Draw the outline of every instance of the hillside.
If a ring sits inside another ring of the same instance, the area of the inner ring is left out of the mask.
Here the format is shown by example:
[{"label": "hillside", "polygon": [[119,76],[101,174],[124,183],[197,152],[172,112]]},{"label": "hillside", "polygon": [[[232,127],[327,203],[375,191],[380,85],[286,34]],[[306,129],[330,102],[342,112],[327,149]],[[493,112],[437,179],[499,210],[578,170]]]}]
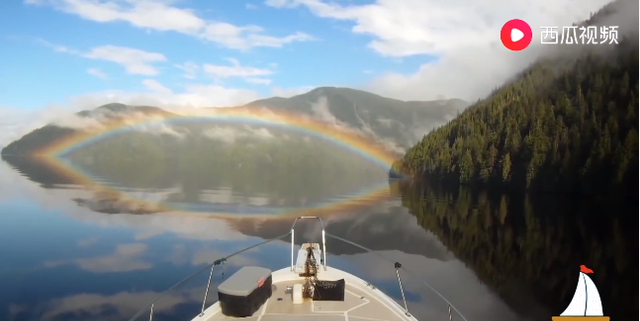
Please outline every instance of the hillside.
[{"label": "hillside", "polygon": [[[2,156],[13,155],[27,155],[39,150],[55,142],[75,134],[83,128],[77,126],[73,127],[68,127],[61,124],[50,124],[41,128],[34,130],[4,147],[0,153]],[[81,111],[71,116],[75,116],[81,121],[90,120],[103,121],[107,121],[119,119],[125,119],[135,114],[143,114],[150,117],[166,117],[174,115],[174,114],[156,107],[144,106],[129,106],[117,103],[113,103],[98,107],[92,110]],[[73,124],[73,119],[68,122]]]},{"label": "hillside", "polygon": [[[638,38],[636,17],[633,30],[620,30],[620,38],[627,33],[618,46],[598,47],[598,51],[582,47],[567,51],[564,56],[542,59],[512,82],[496,90],[491,96],[471,106],[456,118],[445,125],[432,131],[395,163],[394,168],[401,168],[417,177],[449,184],[489,185],[512,190],[531,190],[565,192],[583,194],[620,196],[622,192],[637,198],[638,174]],[[629,1],[616,1],[594,15],[586,24],[602,21],[622,3],[629,4]]]},{"label": "hillside", "polygon": [[457,113],[465,108],[469,104],[459,99],[431,101],[404,101],[382,97],[368,92],[348,88],[320,87],[309,92],[286,99],[278,97],[255,101],[246,105],[252,107],[263,106],[288,112],[301,112],[306,114],[315,115],[321,118],[334,117],[338,120],[364,132],[374,132],[378,137],[391,139],[401,148],[406,150],[429,130],[453,118]]},{"label": "hillside", "polygon": [[[322,87],[301,95],[288,98],[277,97],[255,101],[241,108],[263,108],[286,113],[303,114],[325,122],[336,123],[362,133],[394,152],[402,152],[412,145],[428,130],[452,118],[457,112],[465,107],[466,103],[460,100],[421,102],[405,102],[386,98],[362,91],[344,88]],[[63,123],[51,124],[35,130],[10,144],[2,150],[2,155],[29,155],[61,139],[77,133],[80,128],[70,120],[68,126]],[[119,117],[125,119],[133,114],[164,117],[172,114],[156,107],[140,106],[128,106],[120,104],[109,104],[92,110],[82,111],[75,115],[82,119],[112,120]],[[172,138],[167,135],[160,137],[137,133],[135,140],[139,141],[139,145],[156,140],[156,145],[171,145]],[[195,132],[200,133],[207,128],[191,124],[192,125],[171,126],[173,131],[192,134]],[[114,151],[102,150],[106,154],[113,154]],[[186,135],[191,139],[194,135]]]}]

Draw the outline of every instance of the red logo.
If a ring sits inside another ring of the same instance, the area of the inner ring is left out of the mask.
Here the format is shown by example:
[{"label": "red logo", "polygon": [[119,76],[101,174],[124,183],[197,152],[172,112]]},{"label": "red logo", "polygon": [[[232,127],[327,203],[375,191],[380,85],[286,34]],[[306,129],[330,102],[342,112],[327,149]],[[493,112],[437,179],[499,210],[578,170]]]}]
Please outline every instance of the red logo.
[{"label": "red logo", "polygon": [[532,40],[532,32],[531,28],[528,23],[522,20],[517,19],[513,19],[505,23],[502,28],[500,32],[500,38],[504,46],[508,49],[512,51],[520,51],[528,47]]}]

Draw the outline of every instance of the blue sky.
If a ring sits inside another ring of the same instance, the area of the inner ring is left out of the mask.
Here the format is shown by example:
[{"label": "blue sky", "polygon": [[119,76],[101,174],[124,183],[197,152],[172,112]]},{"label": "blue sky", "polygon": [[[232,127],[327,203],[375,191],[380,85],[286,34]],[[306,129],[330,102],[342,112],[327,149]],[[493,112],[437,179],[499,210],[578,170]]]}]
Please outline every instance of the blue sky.
[{"label": "blue sky", "polygon": [[535,32],[532,45],[520,52],[507,51],[499,42],[499,30],[505,22],[515,18],[525,20],[532,26],[564,26],[586,18],[609,0],[539,0],[534,7],[527,1],[494,0],[278,0],[0,0],[0,71],[0,146],[67,113],[112,102],[152,105],[165,108],[235,106],[275,95],[289,97],[319,86],[344,86],[366,90],[387,97],[405,100],[426,100],[457,98],[473,101],[484,96],[539,57],[542,46],[535,45],[539,34]]},{"label": "blue sky", "polygon": [[[228,44],[201,39],[197,32],[190,34],[174,30],[158,30],[161,23],[150,22],[151,26],[136,26],[137,20],[162,19],[158,17],[123,18],[104,21],[109,15],[89,17],[79,5],[97,3],[105,7],[113,4],[123,15],[137,5],[121,1],[92,1],[84,0],[44,1],[2,1],[0,11],[6,12],[0,26],[4,50],[0,51],[0,60],[4,71],[0,76],[0,94],[3,105],[30,109],[65,100],[69,97],[103,90],[142,91],[146,89],[143,80],[152,79],[173,91],[180,91],[189,84],[215,83],[234,88],[245,88],[266,96],[274,94],[273,87],[294,88],[327,85],[359,87],[377,73],[390,70],[401,72],[413,71],[430,57],[401,59],[383,56],[367,46],[372,37],[351,32],[353,24],[349,22],[319,18],[303,8],[284,10],[267,6],[258,1],[249,2],[213,0],[207,1],[186,0],[177,2],[157,2],[156,6],[190,9],[192,14],[205,21],[227,23],[237,26],[259,26],[265,30],[254,34],[269,36],[275,44],[263,44],[247,39],[242,45]],[[126,62],[107,61],[123,50],[113,50],[107,53],[112,57],[92,57],[91,50],[103,46],[129,48],[157,54],[146,62],[152,70],[127,70]],[[202,69],[204,64],[234,67],[234,63],[249,69],[241,76],[227,76],[199,70],[186,77],[179,65],[190,64]],[[289,42],[278,39],[292,35],[295,39]],[[33,87],[37,87],[37,95],[33,94]]]}]

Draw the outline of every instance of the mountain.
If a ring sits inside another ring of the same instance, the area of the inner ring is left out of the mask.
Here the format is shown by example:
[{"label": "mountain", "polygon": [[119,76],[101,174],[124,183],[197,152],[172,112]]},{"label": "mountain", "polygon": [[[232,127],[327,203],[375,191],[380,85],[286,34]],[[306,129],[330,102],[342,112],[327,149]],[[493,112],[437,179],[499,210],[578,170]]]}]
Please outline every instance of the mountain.
[{"label": "mountain", "polygon": [[[389,150],[395,152],[400,152],[409,147],[431,128],[450,119],[460,110],[466,106],[465,102],[457,99],[437,101],[411,101],[407,102],[386,98],[366,92],[347,88],[321,87],[304,94],[288,98],[276,97],[255,101],[244,106],[226,108],[239,108],[260,110],[266,109],[282,113],[305,115],[323,121],[346,127],[378,142]],[[170,117],[174,114],[156,107],[144,106],[130,106],[114,103],[78,113],[66,121],[57,122],[35,130],[2,149],[2,155],[27,155],[36,153],[57,141],[78,133],[86,128],[79,128],[77,118],[82,123],[92,123],[87,120],[95,120],[99,123],[121,119],[125,121],[133,115],[148,117]],[[192,124],[170,125],[170,131],[174,133],[204,133],[206,126]],[[157,135],[154,139],[148,135],[136,134],[139,144],[159,139]],[[165,143],[170,140],[166,134],[162,139]]]},{"label": "mountain", "polygon": [[364,132],[372,132],[382,138],[389,138],[405,150],[432,128],[449,120],[468,105],[464,100],[456,99],[429,101],[404,101],[382,97],[368,92],[348,88],[320,87],[306,93],[286,99],[278,97],[255,101],[246,105],[248,107],[255,107],[262,106],[288,112],[300,112],[316,116],[328,120],[334,117],[341,122]]},{"label": "mountain", "polygon": [[[592,25],[596,22],[619,21],[619,45],[570,48],[559,47],[558,54],[540,60],[514,80],[498,89],[487,98],[471,106],[450,122],[432,131],[417,144],[408,150],[405,156],[394,164],[395,169],[401,168],[417,177],[449,184],[464,184],[500,187],[511,190],[530,190],[563,192],[582,194],[637,197],[638,173],[638,2],[632,0],[614,1],[597,13],[585,25]],[[626,12],[635,12],[635,20],[632,27],[621,25],[625,21],[612,19],[611,14],[620,14],[625,6],[635,6],[635,11],[625,8]]]},{"label": "mountain", "polygon": [[58,141],[62,140],[75,134],[82,129],[73,124],[74,120],[84,122],[88,120],[94,120],[98,122],[121,120],[125,119],[134,115],[145,115],[149,117],[168,117],[176,115],[156,107],[144,106],[129,106],[117,103],[111,103],[91,110],[83,111],[76,113],[72,119],[68,120],[69,126],[65,126],[65,123],[59,124],[50,124],[35,130],[25,135],[18,140],[12,142],[2,149],[1,153],[3,156],[10,155],[26,155],[42,149]]}]

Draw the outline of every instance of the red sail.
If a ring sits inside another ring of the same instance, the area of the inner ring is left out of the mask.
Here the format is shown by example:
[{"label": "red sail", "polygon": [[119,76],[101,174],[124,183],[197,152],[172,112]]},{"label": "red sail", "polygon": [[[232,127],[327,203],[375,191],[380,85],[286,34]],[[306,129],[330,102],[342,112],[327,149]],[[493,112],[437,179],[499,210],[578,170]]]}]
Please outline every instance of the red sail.
[{"label": "red sail", "polygon": [[581,265],[580,268],[580,272],[588,274],[593,273],[593,270],[592,270],[588,268],[584,265]]}]

